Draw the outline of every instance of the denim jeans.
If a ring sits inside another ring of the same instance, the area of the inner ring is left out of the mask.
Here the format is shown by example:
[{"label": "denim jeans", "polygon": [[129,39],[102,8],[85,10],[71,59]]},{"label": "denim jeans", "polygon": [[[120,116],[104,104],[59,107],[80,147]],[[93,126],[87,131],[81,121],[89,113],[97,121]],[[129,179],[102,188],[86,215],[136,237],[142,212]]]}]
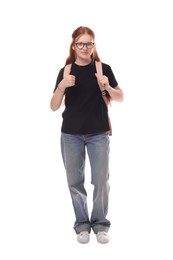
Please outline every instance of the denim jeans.
[{"label": "denim jeans", "polygon": [[[109,185],[109,155],[110,149],[109,140],[109,136],[106,132],[98,134],[78,135],[73,135],[69,134],[61,133],[61,148],[62,156],[66,172],[68,185],[72,200],[72,202],[76,219],[74,225],[74,230],[78,233],[84,231],[91,232],[91,228],[95,234],[100,231],[108,231],[111,223],[106,217],[108,212],[108,203],[110,186]],[[88,213],[87,198],[87,193],[84,186],[85,176],[85,166],[86,152],[87,152],[91,169],[91,182],[94,188],[93,193],[93,205],[91,214],[90,218]]]}]

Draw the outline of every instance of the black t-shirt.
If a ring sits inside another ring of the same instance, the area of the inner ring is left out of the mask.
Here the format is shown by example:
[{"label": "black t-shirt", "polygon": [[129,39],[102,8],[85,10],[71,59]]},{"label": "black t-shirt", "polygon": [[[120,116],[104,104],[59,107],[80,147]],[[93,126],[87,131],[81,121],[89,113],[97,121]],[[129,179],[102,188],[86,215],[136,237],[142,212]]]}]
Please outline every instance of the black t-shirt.
[{"label": "black t-shirt", "polygon": [[[95,75],[96,70],[95,62],[84,66],[80,66],[72,62],[71,70],[70,74],[75,75],[76,79],[75,85],[71,87],[66,88],[65,93],[65,108],[62,114],[63,120],[61,130],[63,133],[72,134],[94,134],[104,132],[109,130],[108,117],[108,110],[106,105],[104,101]],[[108,77],[110,86],[115,88],[118,84],[110,66],[102,62],[103,74]],[[63,78],[64,67],[59,72],[57,79],[56,84],[54,92]]]}]

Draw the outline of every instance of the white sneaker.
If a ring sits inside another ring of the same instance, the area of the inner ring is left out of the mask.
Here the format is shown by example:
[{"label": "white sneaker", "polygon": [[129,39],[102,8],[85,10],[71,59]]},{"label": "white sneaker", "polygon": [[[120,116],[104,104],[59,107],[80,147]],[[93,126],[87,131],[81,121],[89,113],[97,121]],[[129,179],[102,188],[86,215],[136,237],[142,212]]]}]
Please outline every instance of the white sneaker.
[{"label": "white sneaker", "polygon": [[107,233],[103,231],[102,232],[98,232],[96,235],[97,241],[102,244],[108,243],[109,241],[109,237]]},{"label": "white sneaker", "polygon": [[85,231],[83,231],[84,232],[80,232],[78,235],[77,233],[77,239],[79,243],[88,243],[90,239],[90,235],[89,232]]}]

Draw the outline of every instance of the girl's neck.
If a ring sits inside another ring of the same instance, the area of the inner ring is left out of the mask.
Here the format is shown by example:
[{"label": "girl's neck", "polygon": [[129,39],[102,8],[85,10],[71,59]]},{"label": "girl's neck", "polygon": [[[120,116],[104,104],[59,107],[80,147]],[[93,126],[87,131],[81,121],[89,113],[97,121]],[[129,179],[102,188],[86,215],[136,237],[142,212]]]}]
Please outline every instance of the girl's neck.
[{"label": "girl's neck", "polygon": [[80,66],[84,66],[90,64],[91,62],[91,58],[87,59],[81,59],[77,58],[75,62],[76,64]]}]

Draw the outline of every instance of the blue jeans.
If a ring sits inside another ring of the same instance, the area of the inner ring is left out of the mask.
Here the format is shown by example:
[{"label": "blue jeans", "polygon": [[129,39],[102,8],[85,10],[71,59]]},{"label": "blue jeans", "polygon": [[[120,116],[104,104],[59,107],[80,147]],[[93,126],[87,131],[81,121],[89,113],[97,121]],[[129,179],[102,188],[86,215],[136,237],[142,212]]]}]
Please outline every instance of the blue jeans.
[{"label": "blue jeans", "polygon": [[[108,182],[109,178],[109,155],[110,149],[109,140],[109,136],[106,132],[98,134],[78,135],[73,135],[69,134],[61,133],[61,148],[62,156],[66,172],[68,185],[72,200],[75,215],[76,219],[74,225],[74,230],[78,233],[85,231],[91,232],[91,228],[95,234],[100,231],[108,231],[110,226],[110,221],[105,218],[108,212],[108,205],[109,193],[110,187]],[[89,216],[87,202],[87,193],[84,186],[85,176],[85,166],[86,150],[87,152],[91,168],[91,182],[94,186],[93,195],[93,206],[90,219]]]}]

